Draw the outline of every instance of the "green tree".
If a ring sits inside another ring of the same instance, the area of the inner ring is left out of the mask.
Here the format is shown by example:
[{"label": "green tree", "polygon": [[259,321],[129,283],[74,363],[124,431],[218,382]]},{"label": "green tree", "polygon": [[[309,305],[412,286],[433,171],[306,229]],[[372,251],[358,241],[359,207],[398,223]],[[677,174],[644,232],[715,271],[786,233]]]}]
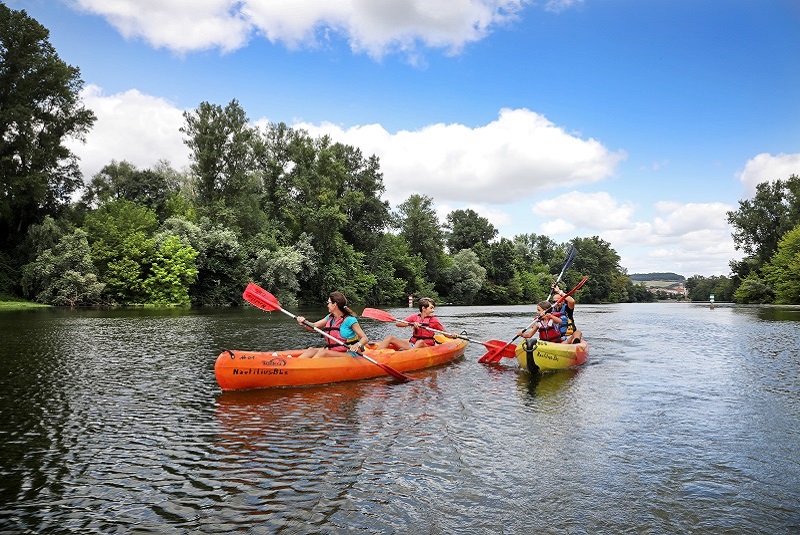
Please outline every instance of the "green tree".
[{"label": "green tree", "polygon": [[705,277],[700,275],[696,275],[686,279],[686,290],[690,301],[708,301],[711,294],[714,294],[715,301],[720,302],[732,302],[735,288],[733,281],[729,278],[724,276],[717,276]]},{"label": "green tree", "polygon": [[198,253],[196,262],[198,271],[197,279],[188,291],[193,305],[227,306],[242,303],[242,290],[250,280],[251,273],[247,265],[247,253],[235,232],[221,225],[214,224],[207,218],[202,218],[198,227],[200,231],[196,237],[197,242],[189,241]]},{"label": "green tree", "polygon": [[104,285],[98,281],[91,258],[91,254],[86,232],[79,228],[71,233],[62,236],[56,244],[41,251],[34,261],[23,266],[22,285],[25,296],[42,303],[60,306],[66,305],[72,306],[97,304],[101,302]]},{"label": "green tree", "polygon": [[124,160],[120,162],[113,161],[92,177],[90,184],[86,187],[81,201],[90,206],[100,206],[113,200],[124,199],[149,208],[158,214],[160,219],[164,219],[167,212],[167,202],[178,192],[177,175],[166,162],[160,162],[159,166],[153,169],[139,170],[131,163]]},{"label": "green tree", "polygon": [[731,263],[732,271],[743,280],[753,269],[758,270],[771,259],[777,250],[781,237],[800,222],[800,177],[792,174],[788,180],[780,180],[759,183],[756,187],[756,195],[751,199],[739,201],[739,210],[727,212],[728,222],[734,227],[733,238],[737,250],[742,250],[747,256],[743,261]]},{"label": "green tree", "polygon": [[751,272],[741,283],[736,290],[734,294],[734,300],[738,303],[759,303],[757,304],[769,303],[774,300],[774,293],[771,287],[755,272]]},{"label": "green tree", "polygon": [[303,233],[297,243],[286,246],[279,245],[275,239],[264,240],[254,256],[250,261],[254,281],[275,295],[284,306],[295,306],[297,302],[297,296],[301,289],[301,278],[311,276],[317,271],[316,255],[313,249],[310,236]]},{"label": "green tree", "polygon": [[196,280],[198,273],[195,262],[198,252],[187,243],[176,236],[169,236],[161,241],[158,245],[151,264],[149,274],[143,283],[143,288],[147,296],[147,303],[163,305],[190,305],[189,286]]},{"label": "green tree", "polygon": [[115,200],[87,215],[85,227],[92,250],[92,258],[98,270],[100,280],[107,284],[107,291],[115,302],[125,304],[146,302],[148,297],[143,284],[148,275],[155,251],[155,243],[153,236],[159,222],[154,211],[126,200]]},{"label": "green tree", "polygon": [[448,295],[451,301],[461,304],[472,304],[479,291],[484,285],[486,281],[486,270],[480,265],[478,257],[475,252],[470,249],[464,249],[452,256],[452,263],[446,267],[443,277],[449,288]]},{"label": "green tree", "polygon": [[771,285],[775,294],[775,304],[800,304],[800,223],[784,235],[779,242],[777,251],[763,269],[765,281]]},{"label": "green tree", "polygon": [[481,216],[472,209],[459,209],[451,212],[447,215],[445,227],[448,231],[446,238],[448,248],[451,253],[455,253],[463,249],[475,249],[475,245],[480,244],[488,247],[490,242],[497,236],[498,232],[496,228],[491,224],[487,218]]},{"label": "green tree", "polygon": [[644,283],[633,284],[633,281],[629,280],[627,290],[628,302],[653,302],[656,298],[647,288]]},{"label": "green tree", "polygon": [[533,271],[537,271],[536,266],[548,266],[559,261],[563,262],[563,254],[562,247],[552,239],[544,235],[528,234],[516,235],[512,240],[514,244],[518,270]]},{"label": "green tree", "polygon": [[[576,248],[577,253],[572,265],[567,271],[565,278],[569,284],[578,281],[581,275],[590,275],[590,281],[581,291],[581,298],[583,302],[591,303],[610,302],[619,302],[625,300],[625,289],[629,279],[623,273],[619,263],[620,257],[611,247],[609,243],[596,236],[588,238],[574,238],[572,242]],[[560,270],[561,266],[559,266],[553,270]]]},{"label": "green tree", "polygon": [[205,102],[192,112],[184,112],[185,125],[180,130],[186,135],[185,142],[191,152],[191,172],[195,182],[196,200],[201,215],[211,217],[240,234],[253,235],[261,231],[266,224],[266,217],[261,208],[261,187],[257,170],[255,150],[258,142],[257,130],[251,126],[245,112],[234,98],[225,108]]},{"label": "green tree", "polygon": [[429,282],[435,285],[439,282],[444,264],[444,233],[437,217],[433,204],[433,198],[413,193],[409,198],[398,206],[394,225],[400,230],[399,234],[409,245],[410,252],[425,260],[426,276]]},{"label": "green tree", "polygon": [[9,251],[20,242],[31,224],[42,220],[45,215],[56,215],[82,183],[76,157],[64,143],[71,139],[83,139],[95,121],[95,115],[81,104],[79,93],[83,85],[79,69],[62,61],[49,41],[49,31],[23,11],[15,11],[0,2],[0,192],[0,250]]}]

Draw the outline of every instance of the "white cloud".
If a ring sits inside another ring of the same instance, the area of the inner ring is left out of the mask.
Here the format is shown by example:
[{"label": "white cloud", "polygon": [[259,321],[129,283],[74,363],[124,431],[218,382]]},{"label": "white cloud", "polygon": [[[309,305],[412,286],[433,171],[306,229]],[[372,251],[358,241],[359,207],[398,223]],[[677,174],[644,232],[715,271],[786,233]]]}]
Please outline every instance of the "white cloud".
[{"label": "white cloud", "polygon": [[630,227],[630,219],[635,209],[635,205],[627,203],[620,204],[608,192],[587,193],[572,191],[552,199],[548,199],[537,202],[532,208],[532,212],[544,218],[555,218],[558,222],[563,218],[569,220],[572,225],[568,228],[563,223],[558,223],[551,226],[545,224],[546,228],[554,230],[565,229],[560,234],[567,233],[578,226],[591,230],[624,229]]},{"label": "white cloud", "polygon": [[328,123],[320,125],[297,124],[315,136],[326,134],[335,140],[358,147],[367,155],[376,154],[380,159],[389,202],[393,204],[400,203],[412,193],[426,194],[439,200],[496,204],[506,204],[512,199],[529,198],[542,191],[597,182],[612,175],[617,164],[627,156],[622,152],[612,153],[595,139],[584,139],[568,134],[542,116],[526,109],[502,109],[498,119],[486,125],[472,128],[459,124],[434,124],[415,131],[402,131],[392,134],[379,125],[358,126],[346,129]]},{"label": "white cloud", "polygon": [[[505,205],[514,200],[530,198],[540,192],[559,187],[597,182],[611,175],[624,153],[612,153],[596,140],[585,140],[568,134],[542,116],[525,109],[512,110],[504,109],[495,122],[473,128],[458,124],[436,124],[413,131],[402,131],[392,134],[377,124],[358,126],[346,129],[330,124],[315,125],[303,123],[292,125],[306,130],[313,136],[328,134],[336,141],[359,147],[365,156],[375,154],[380,158],[387,198],[392,205],[400,204],[413,193],[428,195],[441,203],[459,203],[462,208],[471,208],[499,227],[508,223],[509,214],[490,205]],[[127,160],[141,168],[151,167],[158,159],[168,159],[178,170],[189,163],[189,153],[179,129],[184,125],[183,112],[167,100],[132,90],[112,95],[104,95],[99,87],[90,84],[81,94],[86,106],[94,111],[98,118],[84,145],[76,142],[71,148],[81,159],[81,166],[87,179],[112,160]],[[582,201],[573,198],[565,200],[578,212]],[[627,209],[620,206],[619,214]],[[589,199],[596,205],[598,199]],[[264,120],[255,123],[263,126]]]},{"label": "white cloud", "polygon": [[97,120],[87,137],[85,144],[75,141],[70,144],[70,149],[81,158],[80,164],[86,181],[113,160],[126,160],[142,169],[150,167],[163,158],[168,160],[174,168],[180,169],[189,163],[189,152],[179,131],[184,122],[182,111],[164,99],[147,95],[135,90],[107,96],[96,85],[89,85],[80,92],[85,105],[95,113]]},{"label": "white cloud", "polygon": [[241,2],[230,0],[75,0],[76,5],[86,11],[103,17],[126,38],[141,38],[154,47],[171,49],[179,53],[215,48],[228,52],[242,47],[247,41],[253,25],[245,17],[238,6]]},{"label": "white cloud", "polygon": [[[341,36],[347,40],[352,50],[378,58],[389,52],[399,51],[412,56],[417,44],[457,52],[467,44],[484,38],[494,28],[512,21],[530,0],[344,0],[340,1],[298,0],[287,2],[255,0],[76,0],[76,4],[84,10],[102,16],[126,38],[140,37],[155,47],[165,47],[181,53],[212,48],[230,51],[242,47],[254,33],[262,35],[273,42],[292,48],[318,46],[333,36]],[[575,0],[550,0],[545,7],[549,11],[558,11],[573,4]]]},{"label": "white cloud", "polygon": [[[735,249],[726,213],[734,207],[721,203],[683,203],[671,201],[661,201],[645,206],[617,199],[608,192],[585,193],[580,191],[573,191],[553,198],[538,201],[531,211],[542,219],[538,231],[561,242],[577,236],[582,237],[597,236],[608,243],[621,257],[620,264],[631,273],[639,273],[673,271],[686,276],[700,274],[705,276],[729,274],[729,261],[743,256]],[[645,218],[638,213],[642,209],[655,212],[654,216]]]},{"label": "white cloud", "polygon": [[749,197],[755,194],[757,184],[763,182],[772,182],[779,179],[784,180],[788,179],[792,174],[800,176],[800,153],[788,154],[778,154],[776,157],[768,153],[761,153],[746,162],[745,167],[741,174],[739,175],[739,179],[745,187],[745,193]]}]

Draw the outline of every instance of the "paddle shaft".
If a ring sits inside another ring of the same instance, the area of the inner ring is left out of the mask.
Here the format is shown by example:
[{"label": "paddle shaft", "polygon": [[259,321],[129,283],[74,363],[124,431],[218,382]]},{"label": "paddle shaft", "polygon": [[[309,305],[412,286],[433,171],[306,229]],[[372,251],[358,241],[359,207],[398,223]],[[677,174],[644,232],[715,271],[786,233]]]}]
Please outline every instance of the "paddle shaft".
[{"label": "paddle shaft", "polygon": [[[354,353],[372,363],[380,367],[399,380],[410,381],[412,378],[384,364],[378,362],[360,351],[354,351],[349,348],[347,344],[327,333],[307,320],[303,320],[303,324],[333,341],[339,345],[347,348],[349,353],[350,352]],[[280,310],[297,320],[297,316],[281,308]]]},{"label": "paddle shaft", "polygon": [[[421,328],[444,335],[450,338],[456,338],[483,345],[492,350],[497,349],[505,343],[499,340],[482,341],[474,340],[464,335],[451,333],[436,329],[423,324]],[[362,313],[362,316],[374,319],[380,321],[400,323],[406,324],[406,326],[413,326],[414,322],[410,322],[403,319],[399,319],[382,310],[373,308],[365,308]]]},{"label": "paddle shaft", "polygon": [[547,298],[548,302],[551,299],[554,291],[554,287],[558,285],[562,278],[566,270],[571,263],[575,256],[576,250],[574,244],[572,244],[568,253],[567,257],[560,273],[555,282],[552,286]]}]

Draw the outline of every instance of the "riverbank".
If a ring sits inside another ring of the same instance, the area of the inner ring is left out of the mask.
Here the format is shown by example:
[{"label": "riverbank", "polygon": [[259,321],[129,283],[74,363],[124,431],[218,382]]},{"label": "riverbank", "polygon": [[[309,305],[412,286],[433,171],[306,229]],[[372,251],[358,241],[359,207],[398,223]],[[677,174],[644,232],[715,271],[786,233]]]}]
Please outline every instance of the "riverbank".
[{"label": "riverbank", "polygon": [[22,300],[20,300],[7,296],[0,296],[0,310],[21,310],[35,308],[49,307],[49,305]]}]

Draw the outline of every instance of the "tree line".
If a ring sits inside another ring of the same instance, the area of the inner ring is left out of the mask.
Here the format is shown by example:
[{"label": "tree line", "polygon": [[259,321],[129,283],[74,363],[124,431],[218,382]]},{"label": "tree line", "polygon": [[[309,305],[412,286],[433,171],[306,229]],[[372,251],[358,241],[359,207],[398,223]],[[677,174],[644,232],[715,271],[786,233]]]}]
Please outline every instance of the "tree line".
[{"label": "tree line", "polygon": [[[319,303],[335,288],[357,304],[403,304],[409,295],[431,297],[457,304],[508,304],[536,302],[548,294],[554,273],[558,273],[571,243],[578,255],[563,279],[568,287],[586,273],[592,279],[580,293],[582,303],[650,301],[654,296],[628,278],[612,245],[596,236],[558,243],[547,236],[532,234],[503,238],[489,221],[472,210],[454,210],[440,223],[431,197],[415,193],[393,208],[384,198],[383,178],[378,157],[364,155],[359,149],[277,123],[255,127],[235,99],[224,106],[206,102],[185,113],[181,132],[190,151],[190,168],[176,171],[166,160],[146,169],[113,159],[84,185],[75,157],[64,142],[87,134],[97,118],[81,104],[78,94],[83,85],[79,69],[63,62],[49,43],[47,30],[23,11],[13,11],[0,2],[0,168],[3,184],[0,212],[0,292],[55,305],[134,304],[239,305],[244,285],[252,280],[275,294],[284,304]],[[776,271],[765,267],[742,274],[743,284],[753,272],[766,284],[777,284]],[[742,230],[741,245],[750,246],[749,234]],[[743,230],[744,219],[733,226]]]}]

